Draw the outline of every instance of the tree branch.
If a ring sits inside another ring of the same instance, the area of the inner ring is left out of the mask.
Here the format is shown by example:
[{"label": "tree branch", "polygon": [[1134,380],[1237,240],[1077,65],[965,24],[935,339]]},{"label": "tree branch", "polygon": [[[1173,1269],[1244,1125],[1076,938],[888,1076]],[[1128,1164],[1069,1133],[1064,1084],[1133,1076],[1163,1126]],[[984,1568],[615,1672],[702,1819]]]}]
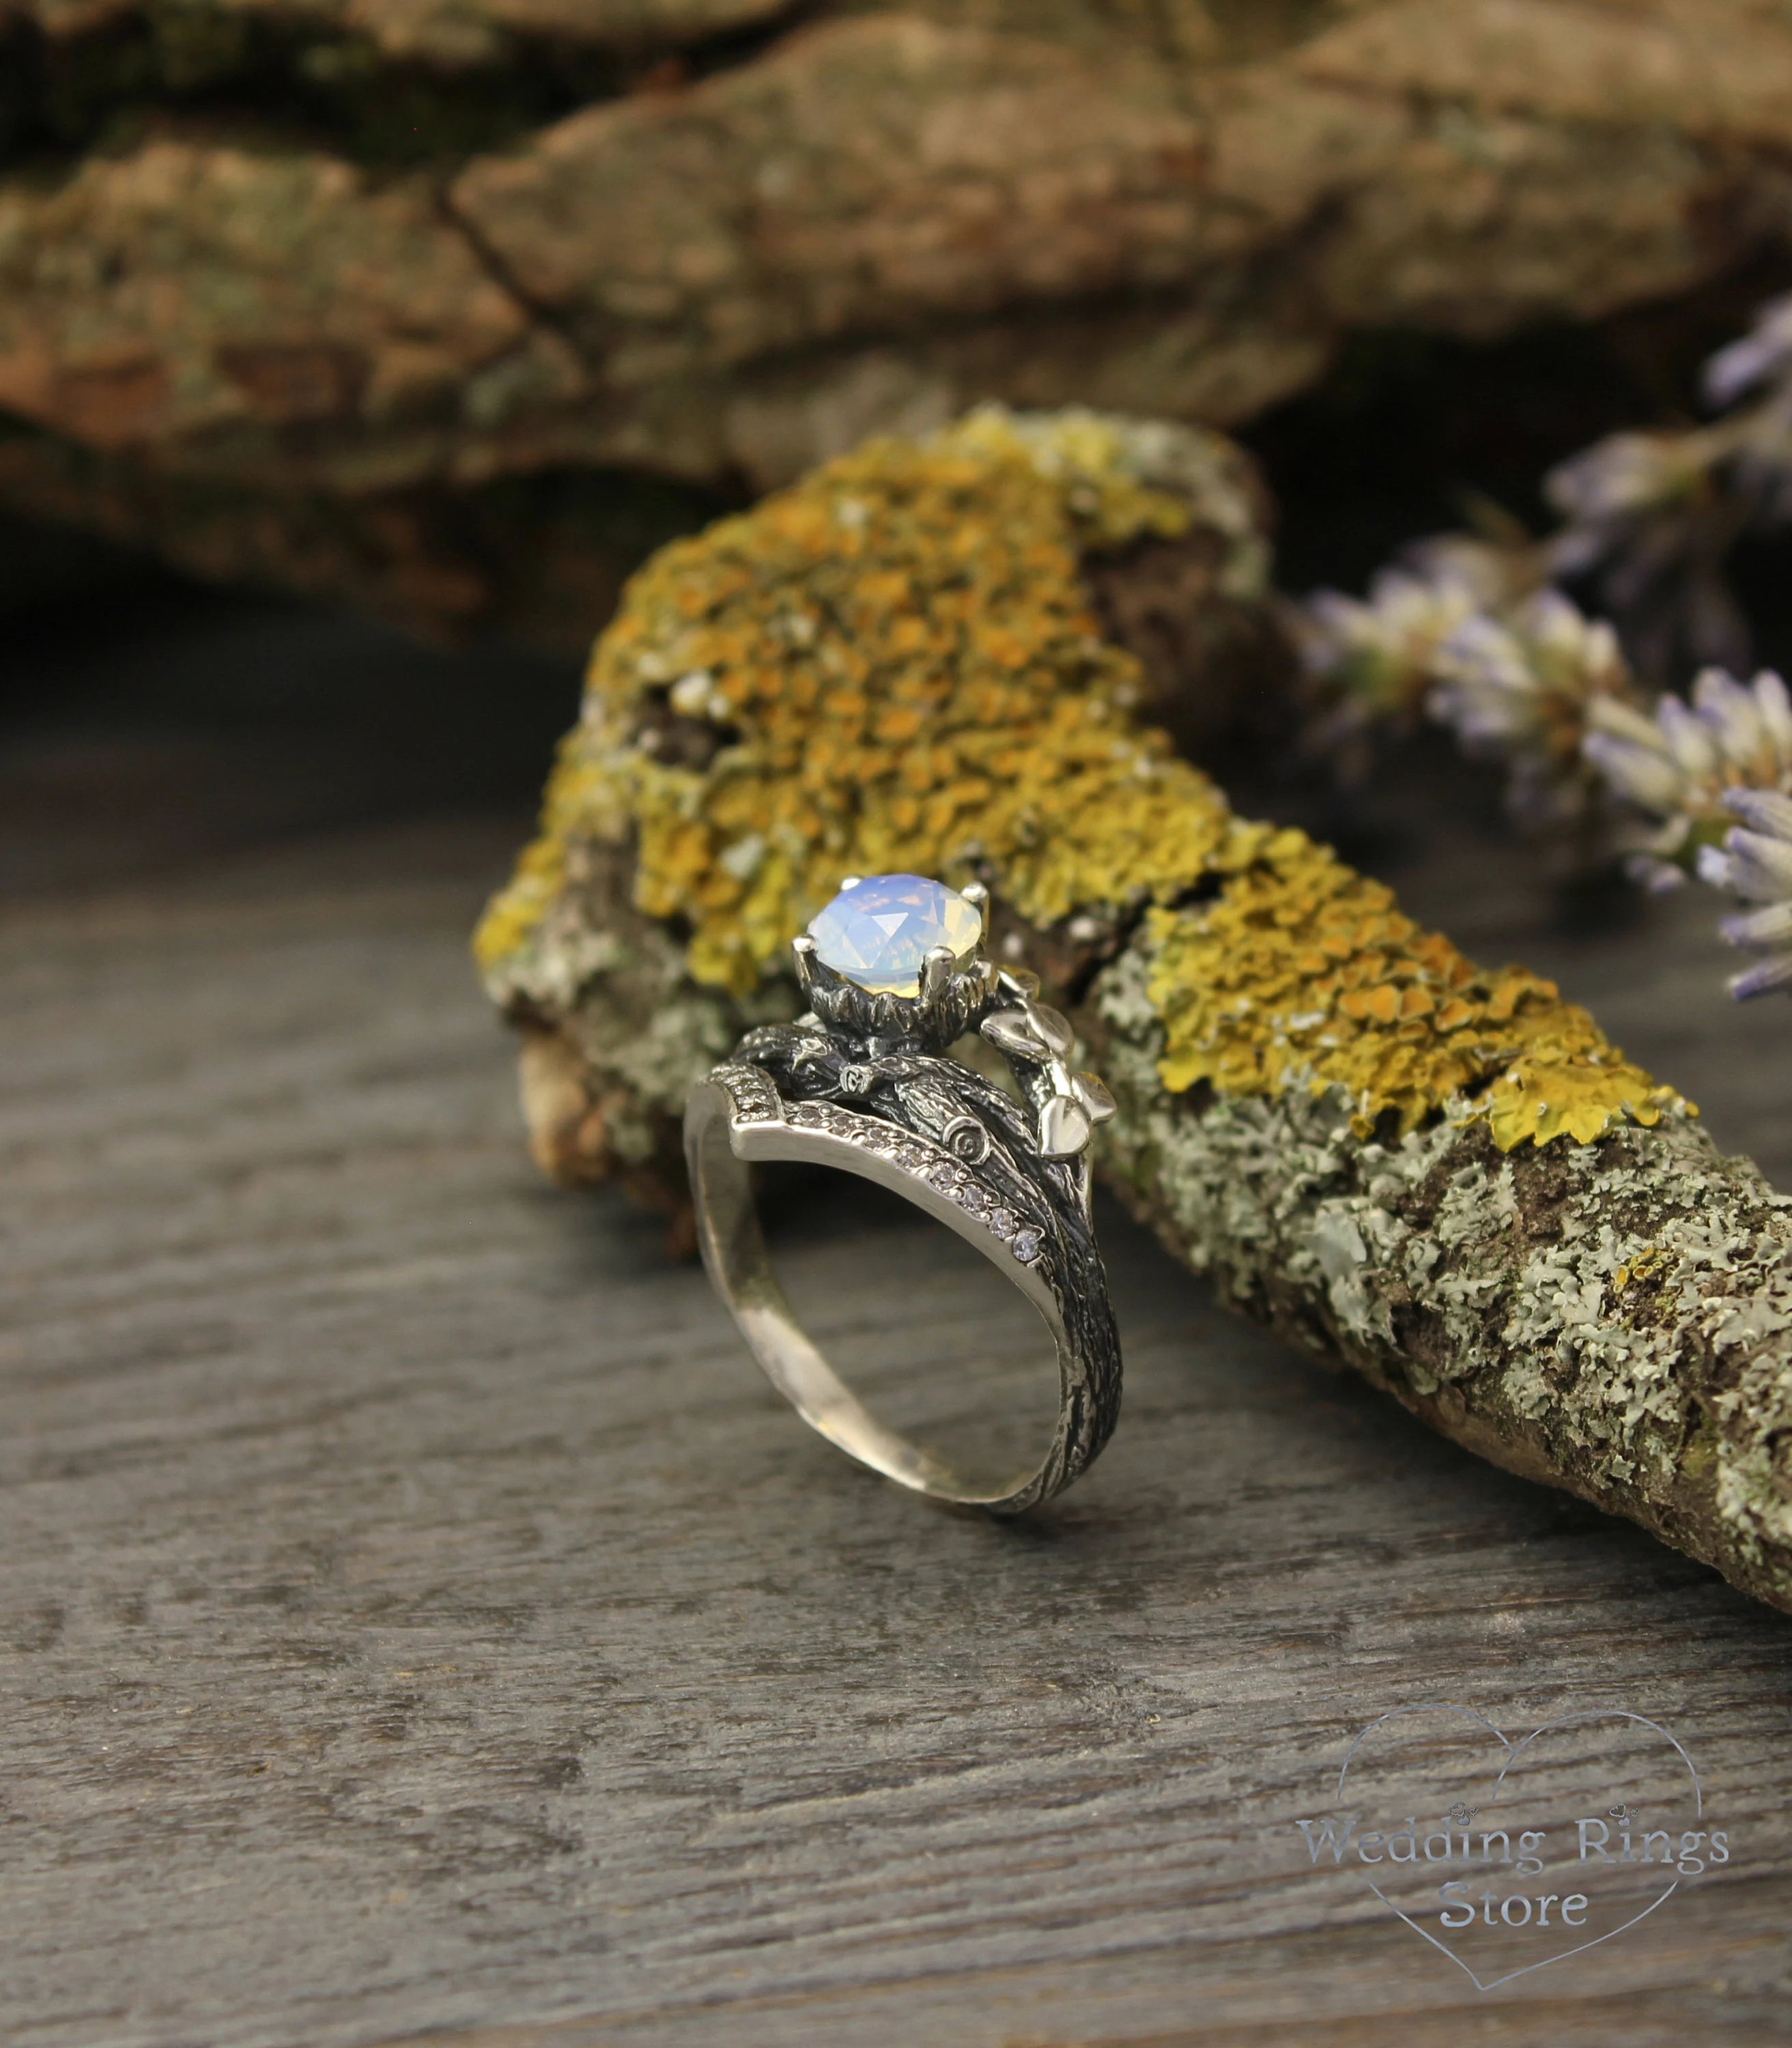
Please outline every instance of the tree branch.
[{"label": "tree branch", "polygon": [[[753,1022],[793,1013],[787,941],[846,871],[910,870],[990,882],[994,938],[1041,970],[1119,1099],[1100,1166],[1122,1197],[1232,1305],[1322,1358],[1352,1367],[1477,1454],[1635,1519],[1767,1601],[1792,1609],[1792,1216],[1749,1161],[1721,1158],[1682,1099],[1635,1068],[1548,983],[1515,968],[1484,972],[1301,833],[1243,821],[1138,715],[1154,689],[1143,661],[1112,637],[1142,617],[1162,657],[1166,589],[1184,592],[1183,659],[1239,642],[1200,624],[1261,615],[1265,561],[1248,469],[1217,436],[1092,416],[986,413],[921,444],[880,443],[658,557],[637,581],[594,660],[585,712],[549,784],[542,834],[488,913],[477,944],[492,992],[528,1034],[524,1089],[537,1158],[564,1181],[619,1176],[674,1215],[685,1200],[677,1134],[685,1090]],[[1130,602],[1126,562],[1138,563],[1153,602]]]}]

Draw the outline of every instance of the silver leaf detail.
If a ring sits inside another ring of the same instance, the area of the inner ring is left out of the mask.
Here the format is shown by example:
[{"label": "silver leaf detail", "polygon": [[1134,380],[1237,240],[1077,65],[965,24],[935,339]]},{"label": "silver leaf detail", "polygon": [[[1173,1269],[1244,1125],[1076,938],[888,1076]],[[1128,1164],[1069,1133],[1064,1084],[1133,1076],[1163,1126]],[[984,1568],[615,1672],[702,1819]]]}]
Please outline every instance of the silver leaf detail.
[{"label": "silver leaf detail", "polygon": [[1061,1057],[1067,1056],[1074,1045],[1074,1036],[1069,1022],[1058,1010],[1048,1006],[1034,1003],[1028,1007],[1030,1020],[1034,1030],[1052,1053]]},{"label": "silver leaf detail", "polygon": [[1081,1105],[1068,1096],[1052,1096],[1045,1104],[1040,1114],[1040,1150],[1045,1158],[1065,1160],[1078,1155],[1088,1146],[1093,1135],[1093,1123]]},{"label": "silver leaf detail", "polygon": [[981,1034],[1004,1053],[1016,1058],[1038,1063],[1049,1056],[1049,1046],[1034,1027],[1027,1012],[1017,1008],[997,1011],[985,1018],[980,1026]]},{"label": "silver leaf detail", "polygon": [[1092,1072],[1083,1071],[1073,1074],[1072,1080],[1072,1092],[1094,1123],[1099,1125],[1113,1117],[1117,1112],[1117,1104],[1110,1090],[1100,1079]]}]

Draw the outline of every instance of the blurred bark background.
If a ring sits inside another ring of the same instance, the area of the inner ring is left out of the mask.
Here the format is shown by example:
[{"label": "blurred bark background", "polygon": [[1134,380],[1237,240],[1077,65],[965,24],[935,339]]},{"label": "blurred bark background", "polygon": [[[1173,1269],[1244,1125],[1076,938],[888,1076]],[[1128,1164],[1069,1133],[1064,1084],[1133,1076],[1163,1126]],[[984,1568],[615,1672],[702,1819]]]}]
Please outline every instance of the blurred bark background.
[{"label": "blurred bark background", "polygon": [[882,428],[914,432],[988,396],[1029,407],[1075,402],[1235,426],[1314,385],[1363,336],[1495,338],[1530,327],[1608,322],[1777,263],[1792,219],[1792,6],[1772,0],[0,0],[0,511],[27,524],[0,535],[0,599],[52,572],[22,533],[48,524],[149,552],[190,574],[336,598],[436,634],[495,626],[569,647],[602,622],[622,573],[667,535]]}]

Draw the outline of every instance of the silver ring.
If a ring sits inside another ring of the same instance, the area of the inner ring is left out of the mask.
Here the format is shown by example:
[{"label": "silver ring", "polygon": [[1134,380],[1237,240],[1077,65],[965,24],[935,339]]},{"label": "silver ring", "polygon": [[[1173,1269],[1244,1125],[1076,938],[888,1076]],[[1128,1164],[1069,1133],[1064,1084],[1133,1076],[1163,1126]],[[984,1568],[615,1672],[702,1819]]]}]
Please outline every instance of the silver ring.
[{"label": "silver ring", "polygon": [[[794,945],[799,979],[811,1008],[791,1025],[757,1027],[691,1092],[684,1127],[700,1245],[710,1278],[762,1369],[811,1425],[860,1462],[917,1492],[1008,1515],[1025,1511],[1064,1488],[1092,1462],[1113,1429],[1122,1382],[1119,1343],[1090,1214],[1089,1139],[1115,1104],[1096,1076],[1070,1068],[1074,1037],[1065,1018],[1038,1000],[1038,979],[1020,968],[995,966],[987,954],[987,891],[976,884],[959,893],[919,877],[888,876],[848,881]],[[1037,1467],[996,1484],[972,1479],[880,1422],[848,1391],[799,1325],[770,1266],[754,1203],[751,1166],[774,1160],[809,1162],[854,1173],[894,1191],[969,1241],[1034,1304],[1056,1343],[1061,1399],[1053,1441]],[[972,1030],[1004,1056],[1019,1088],[1019,1101],[947,1051]]]}]

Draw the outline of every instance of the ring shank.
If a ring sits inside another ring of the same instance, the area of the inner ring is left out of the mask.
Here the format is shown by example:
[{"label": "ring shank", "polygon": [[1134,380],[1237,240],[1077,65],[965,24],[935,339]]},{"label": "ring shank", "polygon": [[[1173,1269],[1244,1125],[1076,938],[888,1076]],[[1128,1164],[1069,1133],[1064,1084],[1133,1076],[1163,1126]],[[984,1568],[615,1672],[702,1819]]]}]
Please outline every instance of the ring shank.
[{"label": "ring shank", "polygon": [[[712,1279],[762,1370],[811,1425],[852,1457],[907,1488],[935,1498],[1003,1514],[1018,1514],[1048,1498],[1082,1468],[1075,1446],[1084,1438],[1089,1379],[1051,1288],[926,1183],[886,1160],[819,1131],[794,1128],[780,1121],[738,1124],[726,1090],[708,1081],[693,1091],[685,1116],[685,1143],[701,1251]],[[771,1266],[754,1200],[751,1169],[754,1162],[782,1159],[828,1165],[886,1187],[971,1243],[1031,1300],[1051,1333],[1057,1352],[1061,1393],[1058,1422],[1051,1446],[1039,1465],[994,1484],[975,1480],[879,1421],[840,1379],[797,1320]]]}]

